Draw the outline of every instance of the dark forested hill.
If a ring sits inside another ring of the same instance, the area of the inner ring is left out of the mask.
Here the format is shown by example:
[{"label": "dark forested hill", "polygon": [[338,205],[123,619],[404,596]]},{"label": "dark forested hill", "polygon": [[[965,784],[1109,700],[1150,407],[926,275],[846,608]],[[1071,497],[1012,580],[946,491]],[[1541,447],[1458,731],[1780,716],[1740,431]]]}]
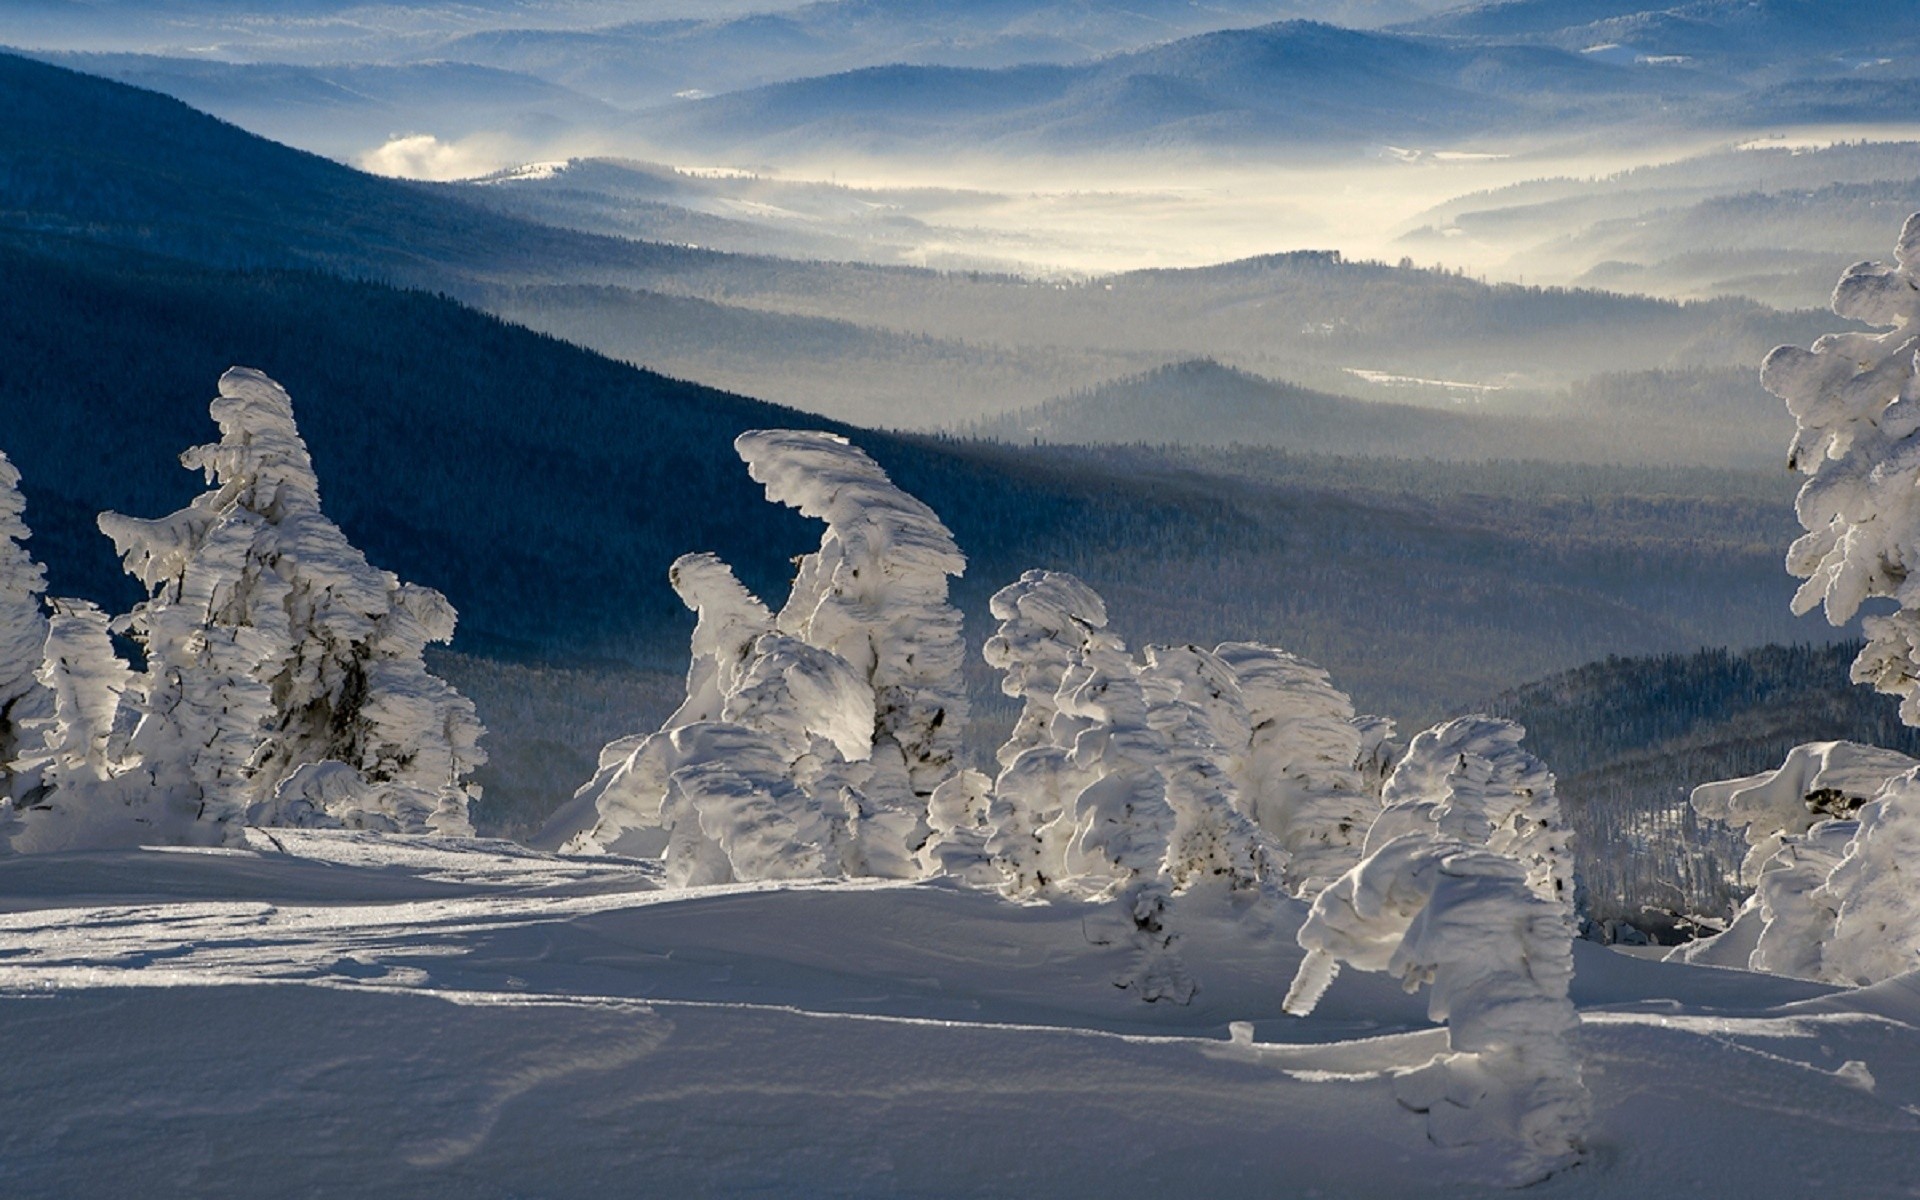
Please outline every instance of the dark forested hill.
[{"label": "dark forested hill", "polygon": [[1920,732],[1899,722],[1897,699],[1849,682],[1848,670],[1860,642],[1821,645],[1775,645],[1738,653],[1720,649],[1643,658],[1608,658],[1501,695],[1482,707],[1528,727],[1527,746],[1556,770],[1562,802],[1576,831],[1579,866],[1592,895],[1615,898],[1622,905],[1595,914],[1662,928],[1665,913],[1716,913],[1739,894],[1725,874],[1738,866],[1743,842],[1693,818],[1684,805],[1691,789],[1703,782],[1752,774],[1779,766],[1793,745],[1843,739],[1886,747],[1920,758]]}]

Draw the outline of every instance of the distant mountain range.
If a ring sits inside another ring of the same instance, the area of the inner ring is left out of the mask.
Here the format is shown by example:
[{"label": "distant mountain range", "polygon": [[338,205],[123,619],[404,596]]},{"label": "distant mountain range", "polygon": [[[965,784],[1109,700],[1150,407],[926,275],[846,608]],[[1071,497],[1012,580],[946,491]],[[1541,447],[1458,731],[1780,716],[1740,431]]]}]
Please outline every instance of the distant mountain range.
[{"label": "distant mountain range", "polygon": [[1078,65],[1031,65],[992,70],[896,65],[780,84],[649,110],[632,126],[638,135],[665,146],[742,155],[821,147],[902,153],[960,145],[1019,152],[1095,153],[1186,145],[1296,147],[1446,141],[1498,132],[1518,136],[1638,118],[1664,105],[1734,96],[1738,85],[1681,66],[1658,72],[1544,45],[1517,45],[1361,31],[1295,20],[1251,29],[1218,31]]},{"label": "distant mountain range", "polygon": [[1917,112],[1913,52],[1920,44],[1920,2],[1840,6],[1811,0],[1714,0],[1668,8],[1552,0],[1522,1],[1447,11],[1386,29],[1356,30],[1303,20],[1216,31],[1078,64],[981,70],[902,64],[782,83],[644,113],[639,131],[663,145],[751,155],[827,146],[902,153],[960,145],[1004,151],[1105,152],[1161,146],[1296,147],[1489,139],[1523,146],[1603,127],[1637,129],[1643,138],[1689,131],[1728,132],[1779,123],[1903,120]]},{"label": "distant mountain range", "polygon": [[[168,92],[268,135],[347,158],[405,132],[453,140],[477,134],[528,146],[574,143],[737,161],[782,161],[854,153],[933,156],[954,152],[1105,154],[1189,150],[1350,155],[1356,148],[1528,147],[1580,138],[1604,129],[1636,139],[1750,131],[1781,124],[1903,121],[1920,111],[1920,0],[1841,5],[1818,0],[1705,0],[1665,7],[1597,0],[1523,0],[1450,9],[1420,0],[997,0],[960,6],[920,0],[830,0],[779,11],[592,24],[593,6],[514,9],[318,8],[241,21],[232,6],[188,0],[169,14],[178,35],[202,25],[227,35],[192,44],[194,53],[65,61]],[[108,9],[68,9],[65,16],[100,35],[39,43],[94,49],[114,43]],[[335,31],[332,59],[316,56]]]},{"label": "distant mountain range", "polygon": [[[743,290],[879,288],[879,302],[929,294],[943,279],[930,273],[812,268],[577,235],[471,208],[434,190],[370,178],[244,135],[161,97],[16,58],[0,58],[0,206],[8,215],[0,236],[0,443],[23,471],[36,553],[52,566],[52,589],[126,603],[128,586],[91,519],[103,507],[142,515],[169,511],[200,486],[174,455],[211,434],[204,407],[218,373],[235,362],[267,369],[291,388],[334,517],[377,563],[444,590],[463,613],[461,647],[499,658],[676,669],[688,621],[661,578],[674,555],[699,548],[723,552],[752,586],[778,596],[792,557],[818,535],[804,520],[764,501],[728,448],[734,433],[755,425],[845,426],[623,365],[432,295],[369,281],[374,274],[438,290],[519,287],[596,270],[605,278],[726,281]],[[861,431],[854,434],[908,488],[948,518],[972,562],[958,593],[981,637],[985,595],[1031,565],[1076,570],[1105,592],[1130,640],[1269,638],[1324,662],[1366,705],[1426,717],[1446,704],[1608,652],[1652,652],[1716,639],[1778,640],[1794,630],[1777,558],[1791,527],[1783,480],[1670,473],[1658,479],[1547,464],[1472,474],[1484,494],[1462,497],[1446,469],[1378,460],[1345,462],[1321,474],[1225,472],[1178,459],[1031,450]],[[1214,325],[1227,296],[1301,291],[1315,307],[1406,274],[1321,260],[1126,277],[1106,289],[1075,289],[1090,322],[1198,307]],[[980,297],[1053,293],[1018,281],[982,280]],[[1656,325],[1692,311],[1621,300]],[[984,711],[993,712],[986,670],[976,664]]]}]

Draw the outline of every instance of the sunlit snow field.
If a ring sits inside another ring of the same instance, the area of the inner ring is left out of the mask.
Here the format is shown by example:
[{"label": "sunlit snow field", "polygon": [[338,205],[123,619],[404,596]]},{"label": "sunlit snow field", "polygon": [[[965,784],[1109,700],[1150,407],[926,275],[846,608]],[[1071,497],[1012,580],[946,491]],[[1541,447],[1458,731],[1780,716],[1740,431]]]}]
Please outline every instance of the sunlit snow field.
[{"label": "sunlit snow field", "polygon": [[[1099,906],[1010,904],[946,881],[660,890],[649,863],[540,855],[508,843],[252,830],[247,851],[72,853],[0,861],[0,1001],[0,1189],[10,1196],[392,1194],[424,1196],[1151,1194],[1296,1196],[1483,1195],[1470,1162],[1428,1144],[1425,1119],[1396,1106],[1386,1073],[1426,1061],[1446,1037],[1385,977],[1347,973],[1312,1018],[1283,1016],[1279,1002],[1299,958],[1293,906],[1271,927],[1197,920],[1183,945],[1201,990],[1189,1006],[1145,1005],[1110,984],[1123,952],[1098,946]],[[1853,992],[1731,970],[1647,961],[1576,942],[1582,1056],[1597,1108],[1589,1161],[1531,1190],[1540,1196],[1908,1196],[1920,1177],[1920,975]]]}]

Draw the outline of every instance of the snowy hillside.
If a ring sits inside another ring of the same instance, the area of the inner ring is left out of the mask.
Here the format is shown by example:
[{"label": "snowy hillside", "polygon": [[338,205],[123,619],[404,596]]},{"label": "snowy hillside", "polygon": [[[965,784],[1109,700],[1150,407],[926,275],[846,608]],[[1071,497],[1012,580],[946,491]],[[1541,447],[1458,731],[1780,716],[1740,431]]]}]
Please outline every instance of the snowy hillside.
[{"label": "snowy hillside", "polygon": [[[1420,1002],[1377,975],[1343,974],[1311,1018],[1285,1016],[1279,1004],[1300,953],[1291,936],[1305,908],[1286,909],[1271,923],[1209,926],[1202,990],[1190,1006],[1140,1005],[1105,982],[1115,949],[1090,946],[1080,905],[1014,906],[940,882],[663,891],[647,866],[613,859],[552,860],[505,844],[278,832],[230,852],[76,854],[0,861],[0,1062],[0,1180],[12,1196],[94,1196],[138,1180],[141,1195],[376,1194],[461,1197],[740,1194],[887,1196],[1109,1195],[1175,1188],[1216,1196],[1485,1196],[1472,1160],[1429,1144],[1422,1118],[1395,1103],[1389,1073],[1425,1061],[1439,1043]],[[1723,969],[1646,962],[1586,944],[1575,955],[1580,1050],[1594,1103],[1590,1161],[1527,1192],[1544,1197],[1906,1195],[1920,1150],[1920,977],[1854,992]]]}]

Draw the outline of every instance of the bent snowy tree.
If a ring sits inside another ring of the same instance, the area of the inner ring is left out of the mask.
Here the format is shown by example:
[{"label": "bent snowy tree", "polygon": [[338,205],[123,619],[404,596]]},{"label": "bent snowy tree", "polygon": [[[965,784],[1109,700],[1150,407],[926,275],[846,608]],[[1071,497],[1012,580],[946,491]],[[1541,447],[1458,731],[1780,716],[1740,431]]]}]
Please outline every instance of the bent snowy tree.
[{"label": "bent snowy tree", "polygon": [[[948,579],[965,568],[950,532],[926,506],[893,485],[879,465],[840,436],[814,432],[753,431],[736,438],[736,449],[770,497],[827,523],[819,549],[800,560],[789,597],[777,615],[739,584],[728,567],[712,555],[690,555],[675,563],[669,578],[697,618],[685,702],[658,733],[610,743],[596,775],[538,836],[537,843],[588,851],[665,855],[670,879],[706,882],[844,874],[911,877],[923,870],[916,856],[928,838],[928,800],[955,772],[968,709],[962,679],[961,617],[947,599]],[[751,825],[788,830],[779,838],[748,836]]]},{"label": "bent snowy tree", "polygon": [[1316,898],[1298,939],[1307,952],[1283,1006],[1301,1016],[1314,1010],[1342,964],[1397,976],[1409,992],[1429,984],[1429,1016],[1447,1023],[1449,1051],[1394,1081],[1401,1104],[1426,1116],[1430,1141],[1474,1159],[1488,1180],[1516,1187],[1534,1182],[1579,1160],[1591,1106],[1572,1039],[1579,1021],[1568,994],[1572,976],[1571,931],[1567,906],[1540,893],[1520,859],[1446,839],[1430,831],[1414,831],[1383,844]]}]

